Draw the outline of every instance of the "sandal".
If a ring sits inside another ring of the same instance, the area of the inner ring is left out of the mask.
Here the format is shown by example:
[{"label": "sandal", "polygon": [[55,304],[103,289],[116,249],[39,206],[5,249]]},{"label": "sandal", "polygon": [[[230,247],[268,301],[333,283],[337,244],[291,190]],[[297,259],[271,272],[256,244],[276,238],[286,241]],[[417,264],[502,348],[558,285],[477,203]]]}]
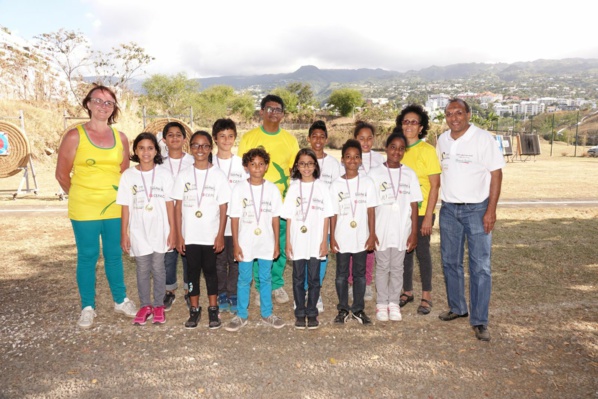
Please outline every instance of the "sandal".
[{"label": "sandal", "polygon": [[404,307],[407,303],[415,301],[414,300],[414,296],[412,295],[408,295],[404,293],[400,295],[400,299],[399,304],[400,307]]},{"label": "sandal", "polygon": [[426,315],[430,313],[433,305],[431,300],[427,300],[422,298],[421,301],[426,303],[430,306],[424,306],[420,304],[420,305],[417,310],[417,313],[421,315]]}]

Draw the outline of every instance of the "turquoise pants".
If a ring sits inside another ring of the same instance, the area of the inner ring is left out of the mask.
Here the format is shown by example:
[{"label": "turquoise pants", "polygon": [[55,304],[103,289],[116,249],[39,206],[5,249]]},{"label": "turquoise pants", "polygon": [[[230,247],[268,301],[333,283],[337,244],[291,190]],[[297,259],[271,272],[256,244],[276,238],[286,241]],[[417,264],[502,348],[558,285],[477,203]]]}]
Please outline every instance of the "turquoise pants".
[{"label": "turquoise pants", "polygon": [[103,220],[81,221],[71,220],[74,232],[77,249],[77,280],[81,301],[82,308],[89,306],[95,309],[96,267],[100,252],[100,236],[102,243],[102,254],[104,258],[104,268],[114,302],[119,304],[123,302],[126,296],[126,291],[120,242],[121,230],[121,218]]}]

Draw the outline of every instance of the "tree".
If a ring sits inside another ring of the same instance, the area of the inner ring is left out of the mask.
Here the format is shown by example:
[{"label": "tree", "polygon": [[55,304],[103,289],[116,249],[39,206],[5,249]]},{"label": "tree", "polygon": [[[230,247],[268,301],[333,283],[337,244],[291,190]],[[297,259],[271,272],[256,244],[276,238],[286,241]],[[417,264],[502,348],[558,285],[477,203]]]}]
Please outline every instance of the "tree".
[{"label": "tree", "polygon": [[40,50],[49,56],[59,67],[64,74],[70,91],[75,100],[81,99],[83,95],[80,85],[82,81],[82,72],[86,67],[90,65],[90,46],[88,40],[80,31],[78,32],[61,29],[56,32],[50,33],[46,33],[36,36]]},{"label": "tree", "polygon": [[206,121],[211,123],[217,119],[225,117],[228,115],[228,111],[235,97],[234,88],[230,86],[222,85],[216,85],[208,88],[201,92],[198,98],[199,100],[196,105],[198,106],[198,114]]},{"label": "tree", "polygon": [[121,44],[114,48],[109,52],[105,53],[98,51],[94,52],[94,58],[93,62],[98,78],[102,83],[112,85],[118,87],[126,88],[130,80],[139,73],[143,72],[143,68],[151,63],[155,58],[147,54],[144,49],[134,42],[125,44]]},{"label": "tree", "polygon": [[287,85],[286,89],[290,92],[296,94],[297,98],[297,106],[300,111],[310,106],[314,105],[313,91],[308,83],[293,82]]},{"label": "tree", "polygon": [[349,89],[338,89],[333,91],[330,96],[327,102],[337,109],[339,113],[343,116],[348,116],[353,112],[354,108],[363,105],[363,99],[362,94],[358,91],[353,89]]},{"label": "tree", "polygon": [[248,93],[244,93],[239,95],[234,98],[231,104],[231,111],[235,114],[239,115],[246,121],[250,120],[253,116],[255,112],[255,102],[252,96]]},{"label": "tree", "polygon": [[156,107],[170,115],[176,115],[184,113],[188,107],[192,106],[196,102],[199,95],[199,82],[196,80],[188,79],[185,73],[181,73],[171,76],[160,74],[153,75],[143,83],[143,88],[147,94],[141,97],[141,104]]},{"label": "tree", "polygon": [[296,113],[298,109],[299,98],[297,94],[287,89],[288,88],[276,87],[271,93],[281,97],[284,102],[285,106],[285,112],[292,113]]},{"label": "tree", "polygon": [[493,112],[489,112],[486,118],[490,125],[490,130],[493,130],[494,124],[494,122],[498,122],[499,120],[499,116]]}]

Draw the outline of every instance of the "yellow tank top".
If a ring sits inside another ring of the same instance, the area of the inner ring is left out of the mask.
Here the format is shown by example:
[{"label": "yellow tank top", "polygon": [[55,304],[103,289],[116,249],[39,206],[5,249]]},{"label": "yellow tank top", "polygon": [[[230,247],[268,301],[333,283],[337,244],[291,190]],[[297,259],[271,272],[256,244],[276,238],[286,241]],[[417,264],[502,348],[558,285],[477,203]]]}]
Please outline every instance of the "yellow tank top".
[{"label": "yellow tank top", "polygon": [[79,133],[79,142],[74,161],[68,201],[69,218],[78,221],[97,220],[117,218],[121,218],[121,206],[116,204],[116,196],[121,174],[121,165],[123,161],[123,145],[118,131],[112,127],[115,144],[110,148],[100,148],[93,144],[88,137],[83,125],[78,125],[77,129]]}]

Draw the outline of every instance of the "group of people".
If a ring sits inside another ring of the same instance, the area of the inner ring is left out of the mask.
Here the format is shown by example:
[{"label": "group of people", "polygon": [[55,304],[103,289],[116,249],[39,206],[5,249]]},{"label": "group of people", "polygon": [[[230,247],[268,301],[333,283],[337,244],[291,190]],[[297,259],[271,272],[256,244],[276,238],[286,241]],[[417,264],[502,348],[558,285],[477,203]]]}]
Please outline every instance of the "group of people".
[{"label": "group of people", "polygon": [[[372,280],[375,275],[377,321],[401,321],[401,308],[414,301],[413,280],[414,253],[420,266],[423,293],[416,313],[427,316],[432,310],[432,268],[430,239],[439,192],[443,203],[440,212],[441,255],[450,309],[438,316],[444,322],[469,316],[477,338],[488,341],[488,310],[491,290],[490,249],[504,161],[491,135],[469,123],[470,106],[460,98],[451,100],[444,111],[449,130],[439,138],[436,149],[423,140],[429,130],[429,116],[420,105],[409,105],[397,116],[395,128],[386,140],[386,158],[373,150],[374,125],[357,121],[353,137],[342,146],[341,163],[324,151],[329,134],[324,121],[314,121],[307,136],[311,148],[300,149],[296,137],[279,127],[285,112],[283,99],[271,94],[261,100],[261,125],[243,135],[236,156],[231,151],[237,137],[236,124],[230,119],[217,119],[210,133],[198,130],[190,138],[190,155],[183,150],[187,132],[179,122],[169,122],[161,132],[166,151],[162,150],[155,134],[143,132],[134,139],[131,156],[126,136],[111,127],[120,113],[115,94],[108,87],[95,86],[82,102],[91,120],[66,133],[60,148],[56,176],[63,189],[69,193],[69,212],[77,247],[77,276],[82,308],[78,324],[82,328],[92,327],[95,314],[95,268],[99,256],[101,239],[106,273],[117,312],[134,318],[133,324],[163,323],[176,298],[178,257],[182,256],[185,297],[190,313],[184,327],[196,328],[201,318],[199,281],[202,271],[206,282],[209,329],[222,327],[221,313],[228,311],[234,315],[224,329],[236,332],[247,324],[252,280],[258,293],[252,299],[259,307],[263,323],[281,329],[286,323],[273,313],[272,297],[281,304],[289,301],[283,277],[288,257],[292,262],[295,329],[317,329],[323,305],[320,293],[330,252],[336,256],[335,284],[338,301],[334,323],[343,324],[351,317],[362,324],[372,324],[364,309],[364,300],[373,298]],[[126,297],[121,251],[135,257],[140,308]],[[465,238],[469,247],[470,309],[465,301],[463,259]]]}]

